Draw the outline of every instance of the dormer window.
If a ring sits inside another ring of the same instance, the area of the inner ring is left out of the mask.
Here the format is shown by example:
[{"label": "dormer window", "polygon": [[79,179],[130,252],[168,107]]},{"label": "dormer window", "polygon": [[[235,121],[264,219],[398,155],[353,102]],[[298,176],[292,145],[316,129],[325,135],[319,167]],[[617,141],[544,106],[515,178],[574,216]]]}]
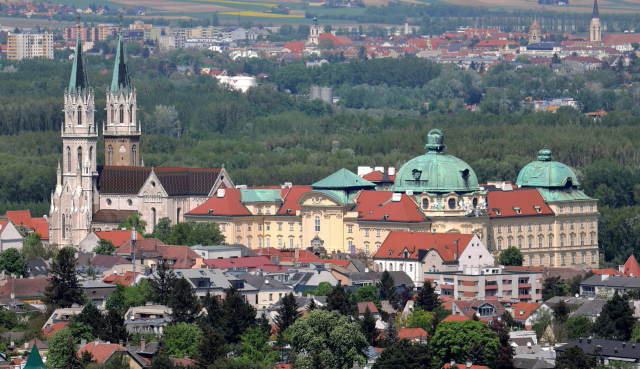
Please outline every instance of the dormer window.
[{"label": "dormer window", "polygon": [[541,207],[539,206],[535,206],[533,207],[537,214],[540,214],[541,212]]},{"label": "dormer window", "polygon": [[408,259],[409,257],[409,253],[406,249],[403,253],[403,258]]},{"label": "dormer window", "polygon": [[513,209],[517,215],[521,215],[521,209],[518,207],[513,207]]}]

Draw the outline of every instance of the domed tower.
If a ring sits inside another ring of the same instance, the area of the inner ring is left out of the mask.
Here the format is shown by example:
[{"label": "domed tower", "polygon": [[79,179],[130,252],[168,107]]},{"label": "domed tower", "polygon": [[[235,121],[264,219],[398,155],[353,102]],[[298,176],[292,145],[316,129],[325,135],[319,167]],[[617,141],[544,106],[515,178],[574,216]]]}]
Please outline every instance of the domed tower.
[{"label": "domed tower", "polygon": [[313,24],[310,28],[310,34],[309,34],[307,43],[309,44],[313,44],[318,45],[319,41],[318,39],[320,32],[320,30],[318,24],[317,18],[313,17]]},{"label": "domed tower", "polygon": [[592,16],[589,28],[589,41],[594,42],[601,42],[601,33],[602,27],[599,18],[599,14],[597,0],[594,0],[593,10],[592,12]]},{"label": "domed tower", "polygon": [[529,44],[542,42],[541,41],[541,29],[536,17],[534,17],[534,19],[532,23],[529,28],[528,36],[528,40]]},{"label": "domed tower", "polygon": [[565,164],[558,162],[552,160],[551,151],[545,148],[538,152],[537,160],[526,165],[519,173],[516,184],[522,187],[528,187],[545,188],[553,190],[556,189],[576,189],[579,185],[578,180],[573,170]]},{"label": "domed tower", "polygon": [[126,62],[125,51],[122,34],[120,29],[111,84],[106,90],[106,102],[107,120],[103,127],[105,166],[139,166],[139,143],[141,132],[136,120],[137,103],[136,98],[136,89],[131,84]]},{"label": "domed tower", "polygon": [[78,31],[71,74],[68,87],[64,92],[64,122],[61,128],[61,134],[63,146],[62,165],[58,164],[56,188],[52,194],[50,213],[50,242],[62,245],[76,245],[89,233],[93,210],[95,181],[97,177],[96,154],[96,148],[98,135],[94,119],[94,91],[89,85],[83,58],[82,45]]}]

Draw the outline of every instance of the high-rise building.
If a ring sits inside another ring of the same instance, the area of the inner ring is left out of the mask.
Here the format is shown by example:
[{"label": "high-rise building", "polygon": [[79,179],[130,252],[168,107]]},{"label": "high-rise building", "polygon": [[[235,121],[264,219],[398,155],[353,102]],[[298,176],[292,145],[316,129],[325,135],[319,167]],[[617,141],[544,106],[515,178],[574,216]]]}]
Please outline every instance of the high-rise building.
[{"label": "high-rise building", "polygon": [[17,60],[34,58],[39,57],[53,59],[53,34],[49,33],[30,34],[24,33],[26,34],[18,33],[20,34],[9,33],[7,41],[7,55],[8,59]]},{"label": "high-rise building", "polygon": [[601,36],[601,32],[602,28],[599,18],[599,14],[597,0],[594,0],[593,10],[592,12],[592,16],[589,28],[589,41],[594,42],[602,42]]}]

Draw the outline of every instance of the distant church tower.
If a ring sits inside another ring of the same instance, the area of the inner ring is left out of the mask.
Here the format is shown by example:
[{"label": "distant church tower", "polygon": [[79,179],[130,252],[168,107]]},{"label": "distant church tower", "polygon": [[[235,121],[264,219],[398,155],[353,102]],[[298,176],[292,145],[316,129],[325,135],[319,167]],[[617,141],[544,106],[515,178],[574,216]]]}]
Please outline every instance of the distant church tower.
[{"label": "distant church tower", "polygon": [[599,18],[599,14],[597,0],[594,0],[594,4],[592,14],[592,16],[589,28],[589,41],[594,42],[601,42],[601,26]]},{"label": "distant church tower", "polygon": [[119,35],[111,85],[107,88],[106,101],[107,120],[103,128],[105,166],[139,166],[139,142],[141,133],[136,120],[137,105],[136,100],[136,89],[131,84],[125,58],[125,52],[121,29]]},{"label": "distant church tower", "polygon": [[308,44],[313,44],[311,43],[318,45],[319,39],[318,41],[319,33],[319,27],[318,25],[317,18],[313,17],[313,24],[311,28],[310,29],[310,33],[308,37]]},{"label": "distant church tower", "polygon": [[528,37],[528,42],[529,44],[536,43],[540,43],[541,41],[541,29],[537,21],[537,17],[534,17],[534,19],[529,28]]},{"label": "distant church tower", "polygon": [[96,149],[98,134],[94,120],[94,92],[88,82],[84,63],[79,31],[78,31],[70,80],[68,87],[64,92],[64,111],[65,117],[61,132],[63,147],[62,167],[58,163],[56,188],[52,194],[49,225],[50,229],[50,242],[62,245],[77,245],[86,235],[90,229],[95,199],[94,189],[97,176],[96,155]]}]

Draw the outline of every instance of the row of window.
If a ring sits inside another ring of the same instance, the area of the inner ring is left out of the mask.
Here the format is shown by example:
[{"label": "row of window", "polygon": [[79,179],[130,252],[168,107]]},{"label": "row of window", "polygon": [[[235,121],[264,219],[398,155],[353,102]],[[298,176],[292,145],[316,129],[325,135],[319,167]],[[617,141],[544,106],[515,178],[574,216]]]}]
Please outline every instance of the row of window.
[{"label": "row of window", "polygon": [[[569,246],[576,246],[576,234],[569,234]],[[579,236],[579,245],[584,247],[586,240],[586,234],[582,233]],[[559,246],[561,247],[565,246],[566,239],[566,235],[562,234],[559,237]],[[590,235],[589,241],[590,241],[589,245],[596,245],[596,236],[594,231]],[[534,238],[532,235],[527,238],[527,248],[533,248]],[[521,236],[517,238],[517,248],[522,250],[524,237]],[[543,248],[543,237],[538,235],[537,240],[537,248]],[[553,235],[548,235],[547,240],[547,247],[553,247]],[[499,237],[496,241],[497,250],[501,250],[503,245],[502,243],[503,239]],[[507,237],[507,242],[506,247],[508,248],[513,246],[512,243],[513,237]]]},{"label": "row of window", "polygon": [[[547,255],[545,256],[541,255],[536,256],[528,256],[528,266],[533,266],[535,257],[538,259],[538,266],[543,266],[545,257],[548,262],[546,265],[553,265],[553,255]],[[580,263],[583,264],[587,261],[587,257],[586,253],[580,253]],[[560,264],[565,266],[567,254],[560,254]],[[596,262],[596,253],[591,251],[590,256],[590,263],[592,264]],[[572,265],[576,264],[576,254],[571,253],[569,257]]]},{"label": "row of window", "polygon": [[[574,229],[574,226],[584,230],[585,226],[585,222],[583,221],[575,222],[566,222],[568,229]],[[517,232],[522,232],[523,225],[506,225],[505,227],[507,233],[512,233],[514,226]],[[535,225],[527,224],[526,227],[528,232],[532,232]],[[565,229],[565,222],[558,222],[559,227],[560,231]],[[502,225],[495,226],[496,233],[502,233]],[[537,226],[537,231],[542,231],[544,224],[540,223]],[[553,230],[553,223],[547,223],[547,230]],[[590,221],[589,228],[595,228],[595,221]]]},{"label": "row of window", "polygon": [[588,211],[593,213],[595,209],[594,205],[589,205],[588,207],[583,205],[579,205],[581,206],[567,206],[569,207],[560,206],[558,210],[560,214],[565,212],[572,213],[577,210],[581,213],[585,212],[586,208],[590,209]]},{"label": "row of window", "polygon": [[[288,239],[288,243],[287,248],[295,248],[299,246],[294,244],[294,238],[292,237]],[[264,237],[264,247],[268,248],[271,247],[271,237]],[[277,248],[283,248],[285,244],[282,238],[277,238]],[[263,248],[263,238],[257,238],[257,248]],[[252,238],[246,238],[246,245],[250,250],[252,246]],[[236,237],[236,243],[242,243],[242,237]]]},{"label": "row of window", "polygon": [[[265,223],[263,228],[267,231],[271,231],[271,226],[270,228],[271,223]],[[277,231],[282,231],[283,229],[283,223],[277,223]],[[220,224],[220,228],[222,232],[226,232],[226,225],[228,224]],[[247,224],[245,225],[246,231],[250,231],[252,230],[252,226],[251,224]],[[241,232],[242,226],[243,225],[237,224],[236,227],[236,232]],[[296,223],[289,223],[289,231],[294,231],[294,224]],[[262,231],[262,224],[257,224],[257,229],[258,231]],[[302,231],[302,224],[299,224],[299,230]]]}]

